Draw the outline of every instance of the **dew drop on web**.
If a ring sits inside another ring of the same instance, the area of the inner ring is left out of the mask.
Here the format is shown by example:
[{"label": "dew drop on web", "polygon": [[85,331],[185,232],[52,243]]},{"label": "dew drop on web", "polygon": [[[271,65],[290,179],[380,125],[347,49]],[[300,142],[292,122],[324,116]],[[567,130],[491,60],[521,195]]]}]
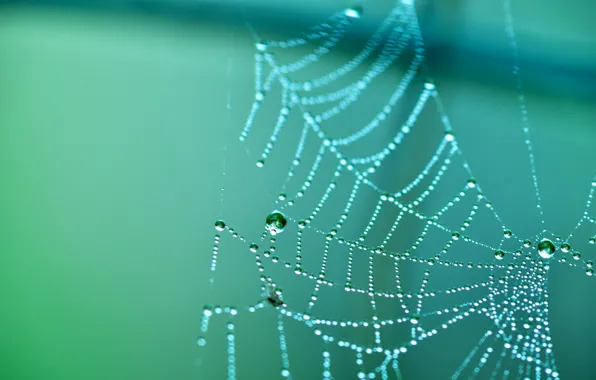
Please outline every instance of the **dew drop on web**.
[{"label": "dew drop on web", "polygon": [[344,13],[346,17],[353,19],[357,19],[361,18],[363,13],[363,9],[361,5],[357,5],[345,9]]},{"label": "dew drop on web", "polygon": [[215,223],[215,229],[218,231],[222,231],[224,230],[226,226],[224,222],[221,220],[217,220]]},{"label": "dew drop on web", "polygon": [[555,247],[551,240],[547,239],[544,239],[539,242],[537,247],[539,255],[543,258],[545,259],[549,259],[553,256],[555,251]]},{"label": "dew drop on web", "polygon": [[266,221],[266,228],[272,236],[282,232],[286,225],[287,221],[285,215],[278,211],[273,211],[267,216]]}]

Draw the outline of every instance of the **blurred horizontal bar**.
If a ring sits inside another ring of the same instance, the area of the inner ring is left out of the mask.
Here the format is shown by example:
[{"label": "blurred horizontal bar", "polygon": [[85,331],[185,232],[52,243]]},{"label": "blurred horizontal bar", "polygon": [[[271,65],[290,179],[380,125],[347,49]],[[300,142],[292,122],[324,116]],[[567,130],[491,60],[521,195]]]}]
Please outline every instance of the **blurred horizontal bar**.
[{"label": "blurred horizontal bar", "polygon": [[[99,1],[55,0],[0,0],[0,8],[23,6],[93,12],[127,14],[139,14],[194,23],[213,24],[213,28],[246,28],[247,21],[264,34],[295,35],[317,22],[324,20],[334,9],[330,6],[285,7],[270,5],[249,5],[245,2],[225,1],[171,1],[149,0],[103,0]],[[447,75],[493,85],[514,84],[512,75],[513,59],[503,31],[501,36],[495,36],[496,31],[487,28],[483,30],[476,24],[472,27],[478,29],[475,42],[458,37],[457,31],[445,32],[446,25],[439,26],[440,10],[431,6],[420,9],[419,14],[428,52],[428,64],[436,75]],[[520,50],[520,64],[524,88],[528,91],[588,97],[596,97],[596,52],[594,52],[594,62],[576,62],[564,59],[569,54],[561,54],[565,47],[553,45],[548,49],[538,49],[542,54]],[[351,35],[356,45],[363,43],[374,30],[379,18],[372,17],[359,25],[359,35]],[[550,41],[535,41],[538,37],[517,31],[518,40],[524,40],[524,46],[532,46],[534,41],[538,44],[548,45]],[[450,13],[458,13],[457,8]],[[500,38],[502,43],[495,43]]]}]

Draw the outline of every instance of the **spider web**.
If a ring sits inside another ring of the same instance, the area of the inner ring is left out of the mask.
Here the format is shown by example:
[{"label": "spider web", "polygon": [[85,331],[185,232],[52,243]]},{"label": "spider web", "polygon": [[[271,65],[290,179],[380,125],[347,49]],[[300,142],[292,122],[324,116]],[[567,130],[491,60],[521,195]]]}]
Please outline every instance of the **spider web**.
[{"label": "spider web", "polygon": [[[423,355],[441,355],[445,359],[466,353],[447,365],[451,377],[514,378],[558,378],[559,374],[555,362],[549,324],[548,275],[552,262],[564,263],[591,276],[593,263],[571,248],[575,234],[596,224],[589,212],[596,181],[591,184],[584,213],[569,236],[562,238],[545,228],[537,174],[530,135],[530,122],[521,81],[516,39],[509,0],[504,0],[505,30],[512,52],[518,102],[542,231],[532,236],[522,236],[507,228],[467,162],[441,100],[440,91],[426,72],[424,43],[414,2],[403,0],[396,3],[354,57],[332,71],[315,74],[319,64],[345,41],[364,13],[362,7],[345,8],[296,38],[281,41],[261,39],[255,31],[255,96],[245,124],[239,135],[244,149],[261,147],[255,170],[265,172],[266,189],[276,188],[277,194],[266,193],[272,202],[269,212],[251,219],[263,232],[237,231],[231,215],[217,220],[211,264],[211,287],[232,286],[234,279],[226,279],[226,285],[214,282],[222,256],[251,255],[259,285],[252,301],[232,306],[204,305],[197,344],[204,350],[224,342],[225,350],[211,348],[227,359],[227,377],[233,379],[240,374],[238,364],[258,342],[237,345],[241,328],[276,332],[276,350],[261,353],[281,378],[311,378],[314,370],[321,378],[402,379],[408,357],[434,344],[437,351],[426,351]],[[453,340],[463,333],[473,340],[457,350]],[[267,110],[278,114],[274,120],[258,119]],[[362,100],[373,97],[374,109],[361,107]],[[224,320],[225,327],[211,327]],[[389,88],[386,96],[376,95]]]}]

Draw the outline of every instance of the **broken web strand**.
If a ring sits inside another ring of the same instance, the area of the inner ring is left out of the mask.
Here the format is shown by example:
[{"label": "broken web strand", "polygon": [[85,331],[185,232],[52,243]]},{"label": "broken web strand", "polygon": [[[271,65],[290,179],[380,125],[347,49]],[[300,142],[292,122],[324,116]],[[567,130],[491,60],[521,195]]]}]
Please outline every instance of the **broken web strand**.
[{"label": "broken web strand", "polygon": [[[394,253],[379,252],[363,245],[361,241],[359,242],[351,242],[355,248],[350,250],[353,256],[355,249],[367,251],[369,259],[379,254],[386,254],[393,255],[396,259],[409,259],[413,261],[418,261],[422,262],[423,259],[404,254],[402,255]],[[284,307],[281,309],[280,314],[291,316],[296,320],[305,323],[310,326],[314,325],[317,322],[322,322],[318,319],[313,320],[308,314],[293,313]],[[363,353],[382,352],[384,348],[380,346],[374,347],[367,347],[355,345],[343,341],[337,345],[344,346],[348,346],[358,352],[359,361],[363,357]],[[351,172],[363,183],[374,188],[374,184],[367,179],[367,172],[360,172],[353,167],[347,166],[349,172]],[[401,212],[413,214],[422,219],[426,217],[418,212],[409,204],[402,204],[398,202],[395,202],[396,206],[400,207]],[[413,340],[406,345],[394,350],[394,352],[391,357],[394,359],[394,369],[396,366],[398,353],[403,353],[407,352],[408,348],[417,345],[417,340]],[[454,308],[454,312],[458,313],[455,317],[449,320],[443,327],[462,319],[464,316],[469,315],[468,311],[460,314],[458,308]],[[382,377],[386,378],[386,368],[388,364],[387,359],[375,370],[376,374],[380,372]],[[493,292],[491,293],[490,301],[492,314],[494,317],[495,311],[495,307],[494,296],[504,293],[501,291]],[[437,333],[434,329],[427,332],[421,332],[419,340],[425,339]],[[323,132],[317,124],[313,124],[312,128],[319,137],[323,139],[325,137]],[[405,323],[419,324],[417,319],[406,320],[408,319],[399,318],[396,323]],[[489,302],[487,298],[484,297],[473,303],[474,306],[478,306]],[[259,261],[261,258],[257,256],[258,269],[262,272],[265,270],[263,263]],[[324,284],[330,286],[332,285],[321,279],[317,279],[317,286]],[[358,326],[365,326],[370,323],[367,321],[360,321],[359,323],[353,322]],[[333,342],[333,337],[323,335],[324,340],[328,342]],[[441,226],[437,221],[431,224],[447,231],[450,231],[446,228]],[[259,303],[260,307],[254,307],[248,310],[254,312],[263,306],[263,302]],[[452,141],[456,140],[452,135],[446,135],[447,140]],[[524,368],[527,368],[527,365],[520,365],[520,373],[524,373]],[[488,309],[484,307],[477,312],[487,313]],[[233,232],[230,228],[229,231],[233,237],[238,237],[237,233]],[[388,321],[380,321],[387,323],[394,323],[393,319]],[[489,207],[497,217],[494,207]],[[332,324],[337,324],[337,321],[326,321]],[[317,121],[315,116],[314,120],[318,123],[324,121],[320,119]],[[374,290],[374,285],[369,285],[369,292],[371,288]],[[376,156],[376,158],[385,157],[381,154]],[[464,168],[469,169],[468,165],[465,163]],[[491,279],[491,286],[495,283],[491,277]],[[446,309],[443,313],[448,313],[451,311]],[[415,331],[422,331],[419,326]],[[363,136],[364,135],[359,135],[354,141]],[[439,310],[435,314],[440,314],[443,312]],[[447,205],[444,210],[448,209],[451,206]],[[494,268],[494,266],[484,266],[488,268]],[[358,292],[366,292],[363,288]],[[412,294],[408,294],[408,298],[412,298]],[[270,75],[270,78],[274,78],[276,75]],[[219,239],[216,239],[216,246],[219,242]],[[322,231],[317,231],[317,233],[325,233]],[[273,263],[277,262],[271,257]],[[473,307],[470,307],[470,311],[472,312]],[[456,152],[461,153],[458,148]],[[351,266],[350,268],[348,273],[351,273]],[[391,355],[390,349],[389,353],[387,357]],[[358,375],[365,375],[367,374],[361,373]],[[472,303],[467,303],[466,306],[468,306]],[[272,81],[268,81],[269,85],[270,85]],[[400,280],[397,276],[395,280]],[[341,238],[337,238],[338,242]],[[416,323],[411,321],[416,320]],[[450,127],[448,131],[452,130]],[[487,200],[487,207],[489,204]],[[333,149],[331,146],[330,151]]]}]

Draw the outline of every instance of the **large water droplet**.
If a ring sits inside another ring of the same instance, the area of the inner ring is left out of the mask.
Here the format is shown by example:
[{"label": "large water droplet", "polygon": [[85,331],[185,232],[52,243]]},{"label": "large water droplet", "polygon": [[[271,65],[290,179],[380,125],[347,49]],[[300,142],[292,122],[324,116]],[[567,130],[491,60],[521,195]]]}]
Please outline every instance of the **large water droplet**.
[{"label": "large water droplet", "polygon": [[224,230],[226,225],[225,224],[222,220],[217,220],[215,223],[215,229],[219,231],[223,231]]},{"label": "large water droplet", "polygon": [[501,250],[497,250],[496,252],[495,250],[495,258],[499,260],[502,260],[504,258],[505,254],[505,252]]},{"label": "large water droplet", "polygon": [[275,235],[282,232],[287,223],[285,216],[281,212],[277,211],[273,211],[267,216],[266,221],[266,228],[270,233],[271,235]]},{"label": "large water droplet", "polygon": [[507,238],[511,238],[512,234],[512,231],[507,229],[505,230],[504,231],[504,237]]},{"label": "large water droplet", "polygon": [[550,259],[553,255],[555,251],[555,247],[551,240],[547,239],[542,239],[538,244],[537,248],[540,256],[545,259]]}]

